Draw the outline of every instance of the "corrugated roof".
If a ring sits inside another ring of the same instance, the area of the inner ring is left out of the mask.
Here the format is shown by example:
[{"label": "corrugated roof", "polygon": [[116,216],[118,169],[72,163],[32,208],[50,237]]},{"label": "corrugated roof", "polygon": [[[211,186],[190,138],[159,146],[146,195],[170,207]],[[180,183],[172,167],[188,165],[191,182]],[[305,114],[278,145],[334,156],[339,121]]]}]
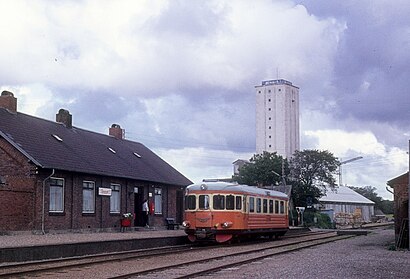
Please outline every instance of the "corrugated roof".
[{"label": "corrugated roof", "polygon": [[52,168],[61,170],[134,179],[168,184],[185,186],[193,183],[141,143],[125,140],[75,127],[67,128],[62,124],[21,113],[12,113],[0,107],[0,137],[4,138],[37,165],[43,168]]},{"label": "corrugated roof", "polygon": [[326,195],[322,196],[319,200],[321,202],[329,202],[350,203],[370,204],[374,204],[374,202],[368,199],[351,189],[345,186],[339,186],[333,191],[329,188],[327,188]]}]

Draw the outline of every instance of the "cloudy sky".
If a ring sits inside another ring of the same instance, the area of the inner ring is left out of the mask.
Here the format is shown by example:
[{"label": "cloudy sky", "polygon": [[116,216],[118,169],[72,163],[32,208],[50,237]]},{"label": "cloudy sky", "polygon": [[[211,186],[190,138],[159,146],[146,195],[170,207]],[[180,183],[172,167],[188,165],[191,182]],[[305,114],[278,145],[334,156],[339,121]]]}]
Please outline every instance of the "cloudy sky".
[{"label": "cloudy sky", "polygon": [[68,109],[73,116],[73,125],[106,134],[110,125],[118,122],[126,131],[126,138],[146,145],[194,182],[204,178],[227,177],[232,175],[232,162],[238,158],[249,159],[255,152],[255,87],[263,80],[284,78],[300,88],[301,149],[328,149],[342,161],[359,156],[364,158],[343,166],[343,184],[358,186],[374,185],[382,197],[392,199],[386,189],[386,181],[407,171],[409,163],[408,153],[410,134],[410,7],[407,0],[365,0],[361,1],[295,0],[242,0],[179,0],[106,0],[48,1],[0,0],[0,90],[11,90],[18,99],[18,111],[54,121],[59,108]]}]

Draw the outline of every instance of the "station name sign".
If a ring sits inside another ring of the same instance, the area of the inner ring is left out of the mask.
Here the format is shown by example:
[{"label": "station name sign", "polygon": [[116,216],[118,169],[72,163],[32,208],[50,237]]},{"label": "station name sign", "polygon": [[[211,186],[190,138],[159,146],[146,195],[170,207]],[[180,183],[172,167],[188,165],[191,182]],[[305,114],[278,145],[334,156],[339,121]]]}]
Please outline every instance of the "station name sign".
[{"label": "station name sign", "polygon": [[101,196],[111,196],[112,192],[113,191],[109,188],[105,188],[99,187],[98,190],[98,194]]}]

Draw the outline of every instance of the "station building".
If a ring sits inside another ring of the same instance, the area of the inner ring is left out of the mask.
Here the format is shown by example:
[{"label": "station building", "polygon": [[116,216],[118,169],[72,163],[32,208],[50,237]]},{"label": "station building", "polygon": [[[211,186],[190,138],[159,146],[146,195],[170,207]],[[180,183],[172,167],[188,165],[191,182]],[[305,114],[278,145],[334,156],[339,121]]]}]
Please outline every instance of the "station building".
[{"label": "station building", "polygon": [[105,229],[119,227],[124,213],[132,213],[132,226],[143,226],[142,205],[144,199],[148,199],[150,207],[149,224],[153,226],[165,226],[165,218],[174,218],[178,223],[183,219],[183,189],[192,182],[145,146],[140,143],[124,139],[124,130],[117,124],[113,124],[106,135],[72,126],[72,115],[66,110],[62,109],[57,113],[55,122],[28,115],[17,111],[17,100],[11,92],[3,91],[0,97],[0,233],[11,231],[34,231],[45,232],[57,230]]},{"label": "station building", "polygon": [[409,186],[409,172],[405,173],[388,181],[386,184],[393,188],[394,192],[394,210],[395,230],[396,246],[400,248],[409,248]]}]

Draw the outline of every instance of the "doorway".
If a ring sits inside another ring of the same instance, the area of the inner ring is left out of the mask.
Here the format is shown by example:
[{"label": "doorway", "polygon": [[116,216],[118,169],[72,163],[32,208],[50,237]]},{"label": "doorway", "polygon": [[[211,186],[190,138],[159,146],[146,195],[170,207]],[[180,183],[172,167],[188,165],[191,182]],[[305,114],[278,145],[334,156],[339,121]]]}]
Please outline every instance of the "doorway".
[{"label": "doorway", "polygon": [[135,193],[134,194],[134,215],[135,217],[134,222],[134,226],[144,226],[143,222],[142,207],[144,196],[143,187],[135,187],[139,190]]}]

